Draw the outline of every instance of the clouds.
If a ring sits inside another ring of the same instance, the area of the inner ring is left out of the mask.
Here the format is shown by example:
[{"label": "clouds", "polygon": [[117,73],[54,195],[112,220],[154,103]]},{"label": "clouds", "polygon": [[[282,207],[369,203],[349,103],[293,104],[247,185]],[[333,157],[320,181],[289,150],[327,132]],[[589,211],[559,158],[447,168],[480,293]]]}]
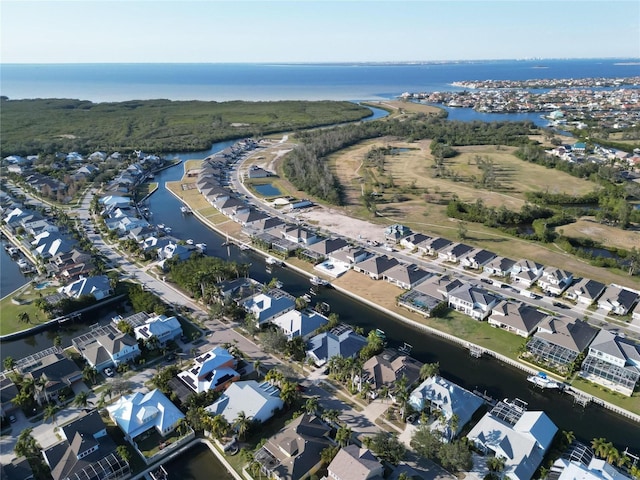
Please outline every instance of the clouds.
[{"label": "clouds", "polygon": [[640,3],[633,1],[418,1],[194,1],[43,1],[4,0],[1,4],[1,54],[3,63],[166,62],[292,62],[393,61],[516,58],[543,57],[640,57]]}]

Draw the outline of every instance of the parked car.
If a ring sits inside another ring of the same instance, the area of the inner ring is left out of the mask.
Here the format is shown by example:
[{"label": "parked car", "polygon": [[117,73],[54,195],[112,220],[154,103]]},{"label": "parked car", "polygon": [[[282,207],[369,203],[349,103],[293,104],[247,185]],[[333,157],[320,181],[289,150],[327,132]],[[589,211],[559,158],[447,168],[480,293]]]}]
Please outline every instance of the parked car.
[{"label": "parked car", "polygon": [[16,415],[10,415],[9,418],[10,423],[15,423],[17,420],[15,416]]}]

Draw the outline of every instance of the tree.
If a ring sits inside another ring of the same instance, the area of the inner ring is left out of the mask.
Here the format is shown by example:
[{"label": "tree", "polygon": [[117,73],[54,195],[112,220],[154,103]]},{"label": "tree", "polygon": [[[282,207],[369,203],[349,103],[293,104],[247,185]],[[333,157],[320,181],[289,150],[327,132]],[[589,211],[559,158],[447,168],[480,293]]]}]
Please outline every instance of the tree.
[{"label": "tree", "polygon": [[296,401],[299,395],[297,390],[297,386],[294,382],[285,381],[281,386],[280,397],[283,402],[289,407]]},{"label": "tree", "polygon": [[53,344],[56,347],[61,347],[62,343],[62,338],[59,334],[54,337]]},{"label": "tree", "polygon": [[87,407],[88,403],[88,392],[86,391],[82,391],[77,394],[76,395],[73,401],[73,405],[74,405],[81,408]]},{"label": "tree", "polygon": [[278,370],[274,368],[270,369],[265,376],[265,381],[278,386],[282,385],[285,379],[283,373]]},{"label": "tree", "polygon": [[332,423],[336,423],[339,419],[339,411],[335,409],[327,409],[322,412],[322,418],[327,422]]},{"label": "tree", "polygon": [[380,388],[379,392],[380,398],[384,400],[386,400],[389,396],[390,390],[388,385],[384,385]]},{"label": "tree", "polygon": [[492,477],[496,477],[498,473],[504,469],[505,463],[505,458],[501,457],[492,456],[487,458],[486,463],[488,469]]},{"label": "tree", "polygon": [[16,363],[14,359],[10,356],[6,356],[3,362],[4,369],[7,370],[13,370],[15,367]]},{"label": "tree", "polygon": [[365,437],[364,444],[381,460],[396,465],[403,459],[406,453],[406,448],[398,439],[396,434],[390,434],[386,432],[380,432],[371,437]]},{"label": "tree", "polygon": [[237,416],[233,423],[233,426],[237,433],[240,440],[244,440],[245,437],[250,427],[251,423],[251,419],[247,417],[244,411],[240,411]]},{"label": "tree", "polygon": [[231,427],[229,423],[224,416],[219,414],[212,417],[211,418],[208,423],[208,427],[215,438],[221,438],[225,436],[229,431]]},{"label": "tree", "polygon": [[306,353],[306,345],[304,339],[300,336],[296,336],[287,342],[286,347],[286,353],[295,361],[301,361],[305,359]]},{"label": "tree", "polygon": [[57,407],[54,405],[49,404],[45,407],[43,415],[43,420],[45,423],[48,419],[52,419],[52,422],[55,423],[56,421]]},{"label": "tree", "polygon": [[350,444],[352,433],[350,428],[343,426],[336,431],[335,440],[340,447],[344,447]]},{"label": "tree", "polygon": [[439,374],[439,361],[434,363],[426,363],[421,366],[420,371],[420,379],[425,380],[428,378],[435,376]]},{"label": "tree", "polygon": [[132,457],[132,453],[127,445],[120,445],[116,448],[116,452],[121,459],[127,463],[131,461]]},{"label": "tree", "polygon": [[458,236],[460,240],[464,240],[468,238],[467,237],[468,231],[466,222],[463,221],[459,221],[457,230]]},{"label": "tree", "polygon": [[87,382],[92,382],[90,383],[95,384],[97,376],[97,369],[91,365],[87,364],[83,369],[82,373],[83,379],[83,380]]},{"label": "tree", "polygon": [[472,453],[467,443],[459,441],[444,443],[439,448],[438,457],[442,466],[446,469],[453,472],[460,471],[468,471],[473,467]]},{"label": "tree", "polygon": [[601,437],[599,438],[594,438],[591,442],[591,446],[596,456],[602,458],[606,457],[608,451],[610,447],[610,443],[607,442],[606,438]]},{"label": "tree", "polygon": [[38,403],[41,404],[42,397],[44,397],[45,403],[49,403],[49,399],[47,389],[47,385],[49,381],[44,372],[41,376],[34,380],[37,396]]},{"label": "tree", "polygon": [[27,323],[27,324],[30,323],[30,318],[28,313],[23,311],[18,314],[18,319],[20,322]]},{"label": "tree", "polygon": [[41,447],[32,435],[33,428],[27,428],[21,432],[18,438],[14,447],[14,451],[18,457],[24,456],[29,459],[39,457],[41,451]]},{"label": "tree", "polygon": [[420,455],[430,459],[436,459],[442,443],[440,437],[440,436],[433,432],[425,425],[421,425],[415,432],[410,443],[412,448]]},{"label": "tree", "polygon": [[339,451],[339,447],[335,446],[330,446],[322,450],[320,456],[322,461],[324,465],[329,465],[333,460]]},{"label": "tree", "polygon": [[259,381],[261,374],[260,368],[261,366],[261,361],[258,359],[256,359],[253,364],[255,372],[256,372]]},{"label": "tree", "polygon": [[311,414],[315,414],[318,409],[319,405],[318,398],[316,397],[309,397],[306,401],[304,407],[306,413]]}]

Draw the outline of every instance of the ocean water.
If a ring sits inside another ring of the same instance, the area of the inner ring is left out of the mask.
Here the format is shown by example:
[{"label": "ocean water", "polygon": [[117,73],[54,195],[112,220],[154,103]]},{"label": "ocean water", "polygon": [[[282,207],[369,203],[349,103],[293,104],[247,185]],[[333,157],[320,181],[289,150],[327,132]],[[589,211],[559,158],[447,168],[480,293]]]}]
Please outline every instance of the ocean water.
[{"label": "ocean water", "polygon": [[286,100],[378,100],[394,98],[405,92],[456,90],[450,83],[463,80],[508,79],[516,80],[556,78],[623,77],[640,75],[640,64],[637,59],[558,60],[494,61],[395,64],[138,64],[0,64],[0,94],[12,99],[35,98],[72,98],[99,102],[162,98],[177,100],[251,101]]}]

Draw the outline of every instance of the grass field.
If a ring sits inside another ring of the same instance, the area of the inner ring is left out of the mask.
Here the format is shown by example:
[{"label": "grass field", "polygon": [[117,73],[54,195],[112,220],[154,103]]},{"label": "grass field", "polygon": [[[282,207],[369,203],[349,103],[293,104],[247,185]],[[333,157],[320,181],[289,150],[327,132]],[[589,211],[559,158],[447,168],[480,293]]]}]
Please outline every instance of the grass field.
[{"label": "grass field", "polygon": [[[35,306],[35,301],[41,296],[46,296],[55,293],[57,287],[52,286],[39,290],[35,290],[33,283],[28,283],[13,294],[7,296],[0,301],[0,335],[5,335],[36,326],[45,323],[50,320],[40,309]],[[18,317],[24,311],[29,317],[30,323],[19,322]],[[17,297],[26,304],[17,305],[11,301]]]},{"label": "grass field", "polygon": [[561,231],[563,235],[570,237],[579,237],[588,238],[609,247],[613,247],[627,249],[638,248],[640,245],[640,231],[635,230],[625,230],[598,223],[591,217],[583,217],[576,222],[571,224],[559,227],[555,230]]}]

